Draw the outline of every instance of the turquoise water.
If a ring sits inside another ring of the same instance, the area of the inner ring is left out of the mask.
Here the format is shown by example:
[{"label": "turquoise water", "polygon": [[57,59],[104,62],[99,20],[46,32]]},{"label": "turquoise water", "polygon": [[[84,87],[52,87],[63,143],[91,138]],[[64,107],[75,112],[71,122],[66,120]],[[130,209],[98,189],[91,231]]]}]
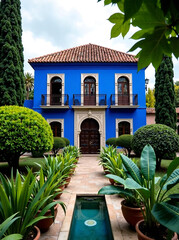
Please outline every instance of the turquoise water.
[{"label": "turquoise water", "polygon": [[107,209],[105,201],[105,198],[100,196],[91,197],[91,196],[87,197],[77,196],[74,212],[68,240],[114,240],[113,237]]}]

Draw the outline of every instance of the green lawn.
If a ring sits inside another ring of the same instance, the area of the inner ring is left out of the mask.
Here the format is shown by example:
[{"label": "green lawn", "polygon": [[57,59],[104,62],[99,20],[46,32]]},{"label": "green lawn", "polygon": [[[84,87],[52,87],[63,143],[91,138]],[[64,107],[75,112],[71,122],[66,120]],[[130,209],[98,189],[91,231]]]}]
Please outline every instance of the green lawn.
[{"label": "green lawn", "polygon": [[[42,158],[23,157],[21,157],[19,163],[19,167],[20,165],[19,170],[22,173],[28,172],[26,171],[26,167],[32,168],[32,169],[34,172],[39,170],[39,168],[36,164],[36,163],[41,164],[43,164],[44,160],[43,156]],[[8,165],[8,163],[6,162],[0,162],[0,172],[7,175],[8,176],[10,175],[10,171]]]}]

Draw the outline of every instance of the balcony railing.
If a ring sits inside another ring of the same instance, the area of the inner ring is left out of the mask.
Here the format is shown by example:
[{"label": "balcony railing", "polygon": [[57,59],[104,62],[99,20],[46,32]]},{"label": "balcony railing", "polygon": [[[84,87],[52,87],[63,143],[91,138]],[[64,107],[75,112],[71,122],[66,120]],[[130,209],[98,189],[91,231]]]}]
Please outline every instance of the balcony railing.
[{"label": "balcony railing", "polygon": [[138,94],[126,94],[128,95],[120,94],[112,94],[110,98],[111,106],[119,106],[124,105],[137,106],[138,104]]},{"label": "balcony railing", "polygon": [[41,97],[41,105],[44,106],[68,106],[69,104],[69,98],[68,94],[42,94]]},{"label": "balcony railing", "polygon": [[106,101],[106,94],[98,94],[94,95],[90,94],[74,94],[73,97],[73,105],[78,106],[85,106],[89,105],[94,106],[106,106],[107,102]]}]

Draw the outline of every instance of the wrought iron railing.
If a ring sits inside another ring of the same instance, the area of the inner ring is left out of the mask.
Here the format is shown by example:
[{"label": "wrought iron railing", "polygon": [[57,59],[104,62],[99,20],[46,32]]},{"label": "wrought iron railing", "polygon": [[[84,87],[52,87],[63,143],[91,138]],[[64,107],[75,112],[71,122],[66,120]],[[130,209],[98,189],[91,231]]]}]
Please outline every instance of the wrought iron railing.
[{"label": "wrought iron railing", "polygon": [[128,95],[122,94],[112,94],[110,98],[111,106],[127,105],[129,105],[133,106],[138,105],[138,94],[126,94]]},{"label": "wrought iron railing", "polygon": [[106,106],[107,102],[106,101],[106,94],[95,94],[97,95],[93,94],[74,94],[73,97],[73,105],[78,106],[88,105],[97,106]]},{"label": "wrought iron railing", "polygon": [[50,106],[54,105],[63,106],[68,106],[69,104],[69,98],[68,94],[42,94],[41,97],[41,105],[44,106]]}]

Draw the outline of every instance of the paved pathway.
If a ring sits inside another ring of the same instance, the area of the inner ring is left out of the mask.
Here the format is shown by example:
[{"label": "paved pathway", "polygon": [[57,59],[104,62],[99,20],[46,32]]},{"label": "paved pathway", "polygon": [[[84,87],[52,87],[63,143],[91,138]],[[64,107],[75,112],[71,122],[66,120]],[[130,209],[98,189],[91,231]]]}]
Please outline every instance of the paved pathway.
[{"label": "paved pathway", "polygon": [[[107,178],[105,178],[102,168],[98,164],[98,156],[89,156],[84,156],[80,157],[74,176],[72,178],[70,183],[63,194],[59,200],[63,201],[67,205],[67,209],[68,208],[71,195],[75,193],[97,193],[100,188],[106,185],[109,185],[109,182]],[[121,212],[120,207],[121,209],[120,203],[122,199],[115,195],[110,196],[115,213],[117,217],[117,227],[121,230],[122,238],[121,240],[137,240],[135,231],[131,230],[129,226],[124,219]],[[58,240],[59,233],[65,216],[60,206],[59,207],[57,216],[55,222],[46,233],[41,234],[40,240]]]}]

